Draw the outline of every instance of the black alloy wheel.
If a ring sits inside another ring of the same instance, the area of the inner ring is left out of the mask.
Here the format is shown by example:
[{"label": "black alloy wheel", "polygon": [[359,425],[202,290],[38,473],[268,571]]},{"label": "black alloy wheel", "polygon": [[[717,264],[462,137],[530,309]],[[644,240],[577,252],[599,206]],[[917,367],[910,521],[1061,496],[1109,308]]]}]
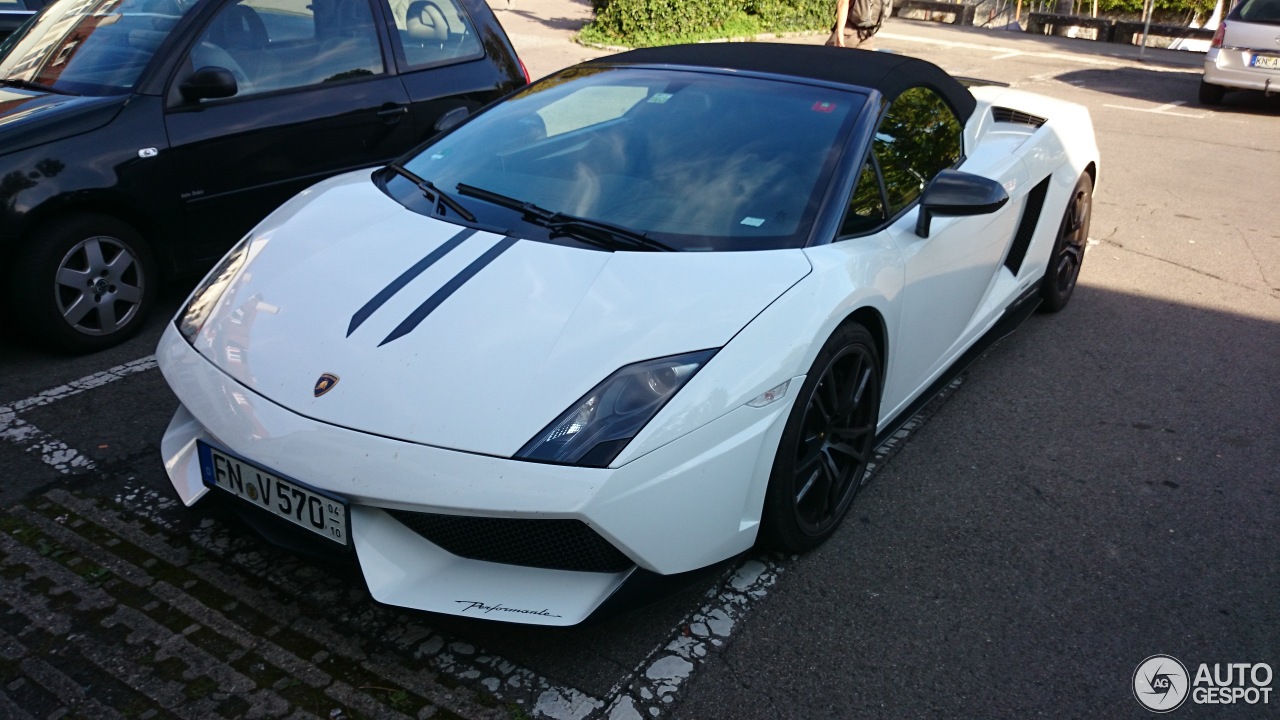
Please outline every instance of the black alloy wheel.
[{"label": "black alloy wheel", "polygon": [[1042,310],[1049,312],[1058,312],[1067,305],[1074,291],[1084,258],[1087,243],[1091,217],[1093,183],[1091,177],[1086,173],[1079,179],[1068,201],[1049,262],[1041,284]]},{"label": "black alloy wheel", "polygon": [[23,239],[13,276],[11,306],[27,309],[17,317],[29,333],[51,346],[76,353],[90,352],[115,345],[136,334],[149,311],[155,296],[153,265],[147,243],[131,226],[108,216],[84,214],[61,219],[40,227]]},{"label": "black alloy wheel", "polygon": [[834,533],[861,487],[874,450],[881,391],[880,358],[873,338],[863,326],[848,323],[837,330],[823,347],[798,394],[782,436],[774,462],[762,520],[762,545],[786,552],[802,552],[818,546]]}]

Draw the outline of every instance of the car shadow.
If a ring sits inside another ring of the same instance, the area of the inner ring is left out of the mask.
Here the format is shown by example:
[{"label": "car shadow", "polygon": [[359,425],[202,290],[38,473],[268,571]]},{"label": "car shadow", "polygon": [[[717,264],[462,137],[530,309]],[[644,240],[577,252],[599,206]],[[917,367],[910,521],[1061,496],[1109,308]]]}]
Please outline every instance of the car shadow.
[{"label": "car shadow", "polygon": [[1161,104],[1177,104],[1210,109],[1219,112],[1280,113],[1280,93],[1266,96],[1259,92],[1240,91],[1227,93],[1222,105],[1209,107],[1198,101],[1198,88],[1202,74],[1200,70],[1162,70],[1127,67],[1102,69],[1096,68],[1071,71],[1058,75],[1055,79],[1080,88]]}]

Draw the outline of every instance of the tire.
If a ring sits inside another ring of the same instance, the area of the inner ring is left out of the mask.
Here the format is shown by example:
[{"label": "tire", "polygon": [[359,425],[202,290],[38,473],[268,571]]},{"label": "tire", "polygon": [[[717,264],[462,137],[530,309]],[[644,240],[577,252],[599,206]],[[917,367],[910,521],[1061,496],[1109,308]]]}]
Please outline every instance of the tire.
[{"label": "tire", "polygon": [[1091,216],[1093,181],[1087,173],[1081,176],[1068,200],[1044,277],[1041,282],[1040,293],[1042,301],[1040,309],[1046,312],[1057,312],[1066,307],[1074,291],[1085,254]]},{"label": "tire", "polygon": [[1216,106],[1222,103],[1225,95],[1226,89],[1222,86],[1212,84],[1201,80],[1198,94],[1200,103],[1209,106]]},{"label": "tire", "polygon": [[154,302],[156,289],[154,266],[150,250],[141,235],[129,225],[108,215],[78,214],[37,226],[22,239],[14,266],[9,300],[11,308],[26,308],[25,312],[15,313],[27,333],[51,347],[75,353],[87,353],[114,346],[133,336],[141,327]]},{"label": "tire", "polygon": [[862,326],[851,322],[838,329],[824,344],[802,386],[780,438],[763,507],[760,543],[763,547],[788,553],[803,552],[819,546],[833,534],[848,511],[863,482],[874,448],[881,393],[881,366],[878,350],[870,333]]}]

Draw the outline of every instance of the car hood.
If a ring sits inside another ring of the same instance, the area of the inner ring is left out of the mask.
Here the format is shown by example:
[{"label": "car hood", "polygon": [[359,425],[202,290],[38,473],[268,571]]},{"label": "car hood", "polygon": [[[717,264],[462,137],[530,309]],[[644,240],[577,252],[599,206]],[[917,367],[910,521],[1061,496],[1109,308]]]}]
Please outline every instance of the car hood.
[{"label": "car hood", "polygon": [[243,385],[296,413],[330,424],[434,446],[509,458],[569,406],[618,368],[641,360],[723,346],[748,322],[812,269],[801,250],[722,253],[608,252],[513,238],[461,227],[407,211],[376,188],[365,171],[326,181],[286,204],[254,230],[246,261],[193,343],[204,356]]},{"label": "car hood", "polygon": [[10,153],[44,144],[99,128],[112,120],[130,99],[128,95],[98,97],[62,95],[0,86],[0,154]]}]

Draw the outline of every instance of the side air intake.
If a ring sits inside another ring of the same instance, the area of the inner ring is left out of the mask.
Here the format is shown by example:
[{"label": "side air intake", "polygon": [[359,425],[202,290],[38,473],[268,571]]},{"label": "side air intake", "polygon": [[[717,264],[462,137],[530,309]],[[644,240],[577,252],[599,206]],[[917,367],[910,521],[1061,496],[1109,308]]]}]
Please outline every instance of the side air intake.
[{"label": "side air intake", "polygon": [[1038,128],[1044,125],[1047,121],[1046,119],[1032,114],[1004,107],[996,107],[992,106],[992,113],[995,122],[1000,122],[1026,125]]}]

